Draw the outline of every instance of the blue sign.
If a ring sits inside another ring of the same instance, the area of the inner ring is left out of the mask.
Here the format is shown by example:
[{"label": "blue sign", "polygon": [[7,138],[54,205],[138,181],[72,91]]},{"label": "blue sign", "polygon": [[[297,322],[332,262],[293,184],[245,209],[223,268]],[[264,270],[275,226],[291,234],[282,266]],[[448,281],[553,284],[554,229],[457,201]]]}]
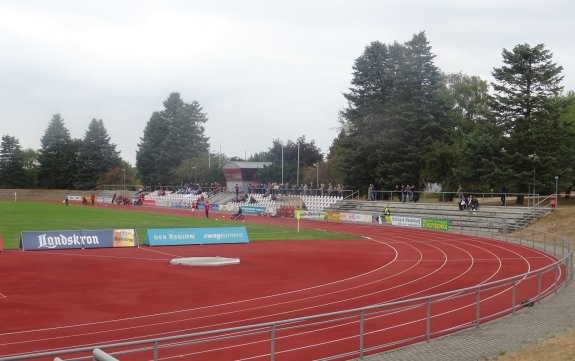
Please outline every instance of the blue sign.
[{"label": "blue sign", "polygon": [[264,213],[267,211],[267,207],[261,206],[241,206],[242,212],[244,214],[257,214]]},{"label": "blue sign", "polygon": [[225,228],[188,228],[166,229],[148,229],[144,244],[151,246],[189,245],[218,244],[243,243],[249,243],[246,227],[227,227]]},{"label": "blue sign", "polygon": [[134,247],[138,244],[136,231],[133,229],[118,229],[116,230],[87,230],[65,231],[27,232],[22,232],[21,235],[20,245],[23,250],[40,250],[94,248],[123,247]]}]

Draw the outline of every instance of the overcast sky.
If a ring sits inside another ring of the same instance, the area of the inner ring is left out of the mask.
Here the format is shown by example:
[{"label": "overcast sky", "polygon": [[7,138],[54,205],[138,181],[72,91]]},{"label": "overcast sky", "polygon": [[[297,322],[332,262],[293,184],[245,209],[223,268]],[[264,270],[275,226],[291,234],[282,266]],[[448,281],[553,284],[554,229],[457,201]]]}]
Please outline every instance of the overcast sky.
[{"label": "overcast sky", "polygon": [[435,63],[443,72],[460,72],[490,81],[492,68],[502,66],[501,51],[522,43],[533,45],[542,43],[552,52],[554,61],[564,67],[564,90],[575,90],[575,46],[573,24],[575,2],[568,0],[348,0],[230,1],[142,0],[55,1],[0,0],[0,135],[16,136],[23,148],[39,149],[41,139],[53,114],[60,113],[73,138],[83,138],[92,118],[102,119],[111,138],[124,159],[135,165],[137,144],[152,113],[163,109],[163,102],[171,92],[179,92],[185,102],[198,101],[209,119],[205,126],[212,152],[241,157],[270,149],[273,139],[294,140],[303,134],[326,154],[338,132],[338,112],[345,106],[343,94],[350,87],[353,62],[371,41],[405,43],[416,33],[424,30],[436,56]]}]

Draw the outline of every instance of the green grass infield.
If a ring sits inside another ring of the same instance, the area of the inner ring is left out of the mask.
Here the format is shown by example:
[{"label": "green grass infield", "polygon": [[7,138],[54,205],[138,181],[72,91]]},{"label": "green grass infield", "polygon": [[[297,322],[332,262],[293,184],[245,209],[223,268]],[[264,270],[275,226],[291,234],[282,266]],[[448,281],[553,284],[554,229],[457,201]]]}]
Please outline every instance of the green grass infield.
[{"label": "green grass infield", "polygon": [[[203,214],[196,211],[196,217],[186,216],[163,215],[133,211],[128,210],[75,205],[67,206],[53,203],[0,201],[0,233],[3,238],[3,249],[17,249],[19,245],[20,233],[24,231],[84,230],[117,229],[136,229],[140,244],[144,241],[147,229],[182,228],[236,227],[241,225],[236,221],[228,221],[222,218],[225,214],[214,214],[209,220],[198,215]],[[250,241],[295,240],[338,239],[357,239],[358,236],[312,229],[300,228],[299,233],[295,228],[283,227],[246,222],[240,224],[246,227]]]}]

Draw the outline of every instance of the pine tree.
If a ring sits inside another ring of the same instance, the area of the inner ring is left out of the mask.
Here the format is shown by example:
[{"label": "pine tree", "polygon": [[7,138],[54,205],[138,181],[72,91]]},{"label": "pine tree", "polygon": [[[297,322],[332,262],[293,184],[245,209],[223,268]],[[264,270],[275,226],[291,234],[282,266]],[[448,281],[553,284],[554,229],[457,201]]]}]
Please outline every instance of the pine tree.
[{"label": "pine tree", "polygon": [[[545,177],[557,171],[560,166],[557,151],[558,147],[554,144],[554,135],[561,131],[558,119],[562,108],[561,103],[555,101],[563,89],[560,85],[563,78],[561,74],[563,68],[552,61],[552,54],[541,44],[532,47],[527,44],[519,44],[511,51],[503,50],[503,67],[493,69],[492,74],[496,81],[492,85],[495,91],[492,106],[497,115],[497,121],[503,128],[505,136],[503,165],[511,171],[508,181],[517,192],[527,193],[551,183]],[[523,196],[517,198],[517,203],[523,203]]]},{"label": "pine tree", "polygon": [[390,189],[396,184],[407,183],[419,185],[433,177],[439,177],[438,173],[424,172],[430,165],[426,163],[426,158],[438,143],[450,142],[449,130],[452,129],[446,114],[447,107],[441,93],[441,79],[439,71],[433,62],[434,55],[423,31],[415,36],[405,44],[394,43],[388,46],[377,42],[371,43],[354,65],[354,76],[350,92],[344,95],[349,102],[349,106],[341,112],[342,130],[330,151],[337,155],[338,166],[344,170],[345,182],[354,188],[362,188],[373,181],[379,187]]},{"label": "pine tree", "polygon": [[23,153],[17,138],[7,135],[3,135],[0,147],[0,188],[23,188],[27,187],[26,174],[25,175]]},{"label": "pine tree", "polygon": [[96,187],[98,178],[107,172],[113,167],[120,167],[121,160],[115,144],[110,143],[110,138],[102,120],[92,119],[81,143],[77,160],[77,164],[75,182],[75,189],[90,189]]},{"label": "pine tree", "polygon": [[60,114],[55,114],[52,118],[41,140],[41,148],[39,152],[39,183],[43,188],[69,189],[73,187],[75,170],[75,164],[79,146],[79,141],[72,140],[68,131]]},{"label": "pine tree", "polygon": [[203,124],[207,121],[207,115],[203,113],[200,104],[195,101],[190,104],[184,103],[179,93],[171,93],[164,103],[164,110],[153,114],[145,129],[137,153],[137,167],[142,180],[148,184],[169,184],[175,179],[179,177],[176,173],[183,161],[193,159],[202,154],[207,154],[209,147]]}]

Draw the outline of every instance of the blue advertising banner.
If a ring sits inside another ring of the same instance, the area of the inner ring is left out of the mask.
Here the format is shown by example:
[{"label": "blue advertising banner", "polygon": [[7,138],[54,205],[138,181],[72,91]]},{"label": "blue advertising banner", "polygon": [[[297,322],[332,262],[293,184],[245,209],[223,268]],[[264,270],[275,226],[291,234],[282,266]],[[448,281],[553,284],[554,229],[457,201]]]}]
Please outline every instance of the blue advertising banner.
[{"label": "blue advertising banner", "polygon": [[267,211],[267,207],[261,206],[241,206],[242,212],[244,214],[257,214],[264,213]]},{"label": "blue advertising banner", "polygon": [[166,229],[148,229],[144,244],[151,246],[186,245],[220,244],[239,243],[249,243],[246,227],[227,227],[225,228],[188,228]]},{"label": "blue advertising banner", "polygon": [[21,232],[20,247],[24,250],[43,250],[66,249],[124,247],[134,247],[138,245],[137,235],[135,229],[118,229],[114,230],[86,230],[64,231],[26,232]]}]

